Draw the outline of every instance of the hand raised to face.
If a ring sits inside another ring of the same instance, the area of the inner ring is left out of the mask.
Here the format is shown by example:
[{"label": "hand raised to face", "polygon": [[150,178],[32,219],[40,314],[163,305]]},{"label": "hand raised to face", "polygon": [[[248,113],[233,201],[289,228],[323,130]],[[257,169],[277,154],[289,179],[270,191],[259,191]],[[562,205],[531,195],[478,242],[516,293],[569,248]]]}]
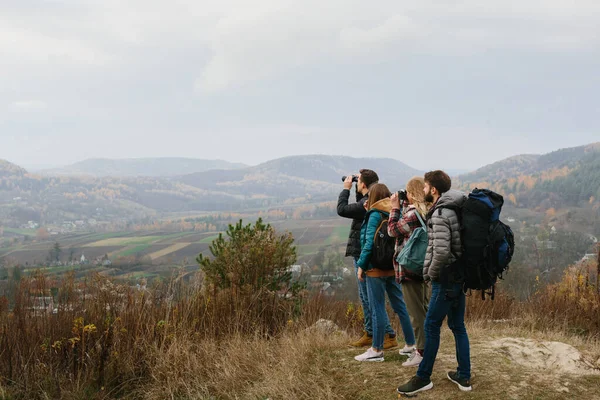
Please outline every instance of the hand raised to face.
[{"label": "hand raised to face", "polygon": [[400,208],[400,203],[397,192],[395,192],[391,195],[390,199],[392,208]]},{"label": "hand raised to face", "polygon": [[351,189],[352,185],[353,176],[352,175],[348,175],[344,181],[343,185],[345,189]]}]

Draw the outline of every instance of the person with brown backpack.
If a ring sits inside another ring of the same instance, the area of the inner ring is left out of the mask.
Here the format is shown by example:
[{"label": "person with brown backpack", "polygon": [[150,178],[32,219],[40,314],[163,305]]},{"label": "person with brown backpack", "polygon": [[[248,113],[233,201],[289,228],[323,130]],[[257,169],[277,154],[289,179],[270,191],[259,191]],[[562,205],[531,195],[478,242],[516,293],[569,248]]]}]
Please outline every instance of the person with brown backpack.
[{"label": "person with brown backpack", "polygon": [[361,253],[357,263],[358,269],[357,274],[360,281],[366,280],[369,299],[372,308],[373,330],[373,342],[371,347],[364,353],[355,357],[356,361],[376,361],[380,362],[384,360],[383,351],[384,333],[386,318],[385,294],[387,293],[392,308],[399,317],[406,345],[401,351],[408,355],[414,350],[415,340],[413,330],[403,297],[401,285],[396,282],[393,264],[394,246],[394,239],[389,236],[387,227],[389,214],[391,210],[390,192],[386,185],[378,183],[370,189],[369,198],[366,203],[367,213],[361,229],[360,241],[361,245]]},{"label": "person with brown backpack", "polygon": [[[360,256],[361,251],[360,238],[361,227],[367,212],[364,205],[368,198],[369,194],[369,190],[374,184],[378,183],[379,177],[375,171],[368,169],[361,169],[358,175],[349,175],[343,178],[343,189],[338,198],[337,209],[338,215],[342,217],[352,219],[351,227],[345,255],[353,258],[355,269],[355,275],[358,268],[356,264]],[[373,337],[372,311],[368,297],[366,282],[357,279],[358,293],[363,310],[364,325],[362,336],[349,344],[354,347],[364,347],[372,345]],[[385,327],[384,349],[389,349],[397,347],[396,333],[391,326],[386,312],[383,317],[386,320]],[[356,202],[350,204],[349,201],[353,182],[355,182]]]}]

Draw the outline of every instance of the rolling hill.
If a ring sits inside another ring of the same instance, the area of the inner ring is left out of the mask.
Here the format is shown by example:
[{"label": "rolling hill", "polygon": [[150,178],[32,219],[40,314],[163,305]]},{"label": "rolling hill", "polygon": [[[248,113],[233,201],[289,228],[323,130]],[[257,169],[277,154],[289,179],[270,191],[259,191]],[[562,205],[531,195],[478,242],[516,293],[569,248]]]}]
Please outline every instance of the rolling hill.
[{"label": "rolling hill", "polygon": [[[29,221],[41,223],[61,223],[65,220],[79,220],[89,218],[105,221],[131,221],[157,218],[172,213],[224,211],[228,212],[330,201],[334,201],[341,187],[341,176],[366,168],[379,172],[381,182],[388,184],[391,190],[399,190],[412,176],[424,173],[396,160],[380,158],[356,158],[341,156],[305,155],[280,158],[254,166],[234,169],[215,169],[187,174],[184,158],[172,163],[144,166],[136,163],[120,169],[121,173],[175,173],[174,166],[179,165],[181,174],[173,176],[52,176],[28,173],[25,169],[5,161],[0,161],[0,217],[4,226],[17,227]],[[544,155],[518,155],[454,178],[455,186],[467,190],[476,187],[487,187],[502,193],[510,206],[544,212],[549,209],[561,210],[572,208],[589,210],[591,220],[595,221],[600,208],[600,142],[589,145],[560,150]],[[98,160],[96,174],[100,165],[111,165]]]},{"label": "rolling hill", "polygon": [[0,159],[0,178],[21,177],[27,172],[25,169],[18,166],[5,160]]},{"label": "rolling hill", "polygon": [[317,156],[284,157],[257,166],[231,170],[221,169],[172,177],[133,177],[53,176],[32,174],[17,166],[6,162],[0,163],[0,218],[5,226],[17,227],[29,221],[43,224],[91,218],[101,221],[126,221],[160,217],[164,213],[207,211],[237,211],[281,205],[293,200],[296,204],[323,201],[333,201],[341,187],[341,176],[365,167],[377,170],[383,182],[389,182],[391,189],[400,188],[408,178],[421,172],[411,168],[398,161],[389,159],[358,159],[349,157]]},{"label": "rolling hill", "polygon": [[45,175],[87,175],[99,177],[111,176],[112,177],[133,177],[137,176],[158,177],[164,177],[180,175],[216,169],[234,169],[247,167],[245,164],[237,163],[233,163],[221,160],[211,160],[187,158],[147,158],[125,159],[88,159],[62,168],[39,171]]},{"label": "rolling hill", "polygon": [[287,198],[300,197],[309,195],[314,199],[329,199],[341,189],[341,176],[357,172],[362,168],[372,169],[378,172],[381,182],[387,184],[391,190],[398,189],[404,185],[412,176],[420,175],[424,173],[396,160],[383,158],[356,158],[341,156],[305,155],[286,157],[274,160],[252,167],[228,171],[211,171],[178,177],[178,180],[188,185],[209,190],[221,191],[245,197],[268,197],[282,200]]},{"label": "rolling hill", "polygon": [[516,206],[527,208],[536,208],[547,209],[552,208],[600,206],[600,142],[587,145],[559,150],[543,155],[521,155],[512,157],[481,168],[473,172],[459,176],[456,183],[464,189],[468,189],[476,187],[488,187],[503,194]]}]

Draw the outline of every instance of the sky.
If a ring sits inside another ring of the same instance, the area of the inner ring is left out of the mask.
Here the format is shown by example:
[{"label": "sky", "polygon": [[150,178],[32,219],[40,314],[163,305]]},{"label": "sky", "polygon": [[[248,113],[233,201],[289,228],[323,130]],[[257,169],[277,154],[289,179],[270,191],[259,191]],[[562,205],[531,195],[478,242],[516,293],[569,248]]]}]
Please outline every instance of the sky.
[{"label": "sky", "polygon": [[28,167],[65,165],[89,158],[193,157],[255,164],[279,157],[302,154],[327,154],[360,157],[392,157],[417,168],[473,169],[516,154],[545,152],[600,141],[600,4],[595,0],[453,0],[443,1],[359,0],[162,0],[4,0],[0,2],[0,158]]}]

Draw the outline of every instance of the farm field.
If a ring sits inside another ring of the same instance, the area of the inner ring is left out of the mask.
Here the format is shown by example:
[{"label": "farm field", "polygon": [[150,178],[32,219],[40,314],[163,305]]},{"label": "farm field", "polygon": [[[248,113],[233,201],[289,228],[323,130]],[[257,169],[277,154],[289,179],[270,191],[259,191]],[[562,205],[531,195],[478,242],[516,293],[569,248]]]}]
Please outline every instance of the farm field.
[{"label": "farm field", "polygon": [[[84,266],[86,271],[92,270],[96,259],[106,256],[115,264],[110,270],[120,268],[119,274],[133,274],[132,276],[163,274],[167,273],[159,267],[179,265],[196,266],[195,260],[198,254],[210,255],[209,246],[218,236],[219,232],[200,233],[196,232],[148,232],[139,232],[87,233],[59,236],[43,242],[33,242],[0,249],[0,259],[25,266],[25,268],[35,268],[45,265],[51,248],[58,241],[62,250],[61,261],[65,262],[70,259],[79,260],[83,254],[86,259],[92,261],[92,265]],[[320,251],[331,249],[344,254],[351,221],[341,218],[332,218],[319,220],[294,220],[276,221],[271,223],[279,233],[292,232],[297,247],[298,263],[310,263],[313,257]],[[57,274],[67,272],[78,267],[57,266],[46,269],[48,273]],[[118,262],[129,257],[141,260],[144,265],[133,270],[130,262]],[[100,266],[99,270],[107,270]]]}]

